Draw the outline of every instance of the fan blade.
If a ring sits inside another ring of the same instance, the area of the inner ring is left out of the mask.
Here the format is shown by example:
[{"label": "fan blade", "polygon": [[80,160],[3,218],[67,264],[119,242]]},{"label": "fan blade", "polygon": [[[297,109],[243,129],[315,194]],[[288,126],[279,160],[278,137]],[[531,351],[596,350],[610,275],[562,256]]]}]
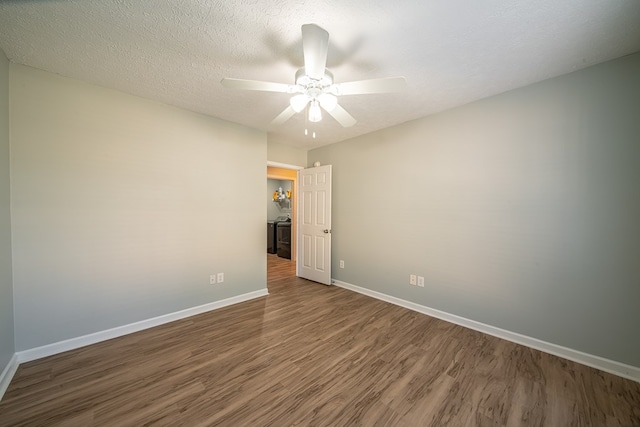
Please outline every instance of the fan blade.
[{"label": "fan blade", "polygon": [[238,79],[232,78],[222,78],[221,83],[225,88],[258,91],[278,92],[287,93],[294,93],[296,87],[292,85],[262,81]]},{"label": "fan blade", "polygon": [[290,118],[295,114],[295,110],[290,106],[289,106],[279,114],[271,123],[271,124],[276,125],[280,125],[287,121]]},{"label": "fan blade", "polygon": [[337,95],[373,94],[378,93],[384,93],[402,91],[406,86],[406,79],[403,77],[392,77],[390,78],[385,78],[347,82],[332,85],[331,92]]},{"label": "fan blade", "polygon": [[314,24],[306,24],[302,26],[302,39],[304,59],[305,69],[305,74],[313,79],[322,79],[325,73],[327,56],[329,35],[327,31]]},{"label": "fan blade", "polygon": [[337,104],[332,110],[326,110],[330,115],[344,127],[349,127],[353,126],[356,122],[355,118],[348,113],[344,108]]}]

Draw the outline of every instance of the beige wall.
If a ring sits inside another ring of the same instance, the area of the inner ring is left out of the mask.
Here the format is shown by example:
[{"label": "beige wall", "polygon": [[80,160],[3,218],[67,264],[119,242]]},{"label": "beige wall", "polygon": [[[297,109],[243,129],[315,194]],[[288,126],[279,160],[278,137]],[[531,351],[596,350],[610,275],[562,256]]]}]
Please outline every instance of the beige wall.
[{"label": "beige wall", "polygon": [[[265,231],[265,193],[266,133],[23,66],[10,65],[11,110],[12,190],[16,351],[21,351],[266,288]],[[225,284],[209,285],[209,274],[225,272]]]},{"label": "beige wall", "polygon": [[9,128],[9,62],[1,49],[0,52],[0,375],[12,357],[15,350],[14,343],[13,296],[12,275],[11,242],[10,197],[10,146],[9,139],[10,135]]},{"label": "beige wall", "polygon": [[[640,308],[640,53],[358,138],[309,151],[309,158],[333,165],[333,266],[345,259],[345,269],[333,268],[335,279],[573,349],[640,367]],[[425,288],[408,285],[409,273],[425,276]]]},{"label": "beige wall", "polygon": [[296,166],[305,167],[307,166],[307,150],[297,148],[287,145],[270,141],[269,140],[267,148],[267,160],[278,163]]}]

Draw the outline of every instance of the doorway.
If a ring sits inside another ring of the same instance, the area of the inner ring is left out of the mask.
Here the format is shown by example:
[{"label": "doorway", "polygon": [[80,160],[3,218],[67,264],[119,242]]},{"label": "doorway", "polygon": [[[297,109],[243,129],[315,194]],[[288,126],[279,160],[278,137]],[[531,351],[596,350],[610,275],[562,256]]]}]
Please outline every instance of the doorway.
[{"label": "doorway", "polygon": [[[289,209],[281,208],[288,205],[277,202],[273,202],[284,216],[289,214],[291,218],[291,259],[278,258],[276,254],[272,254],[266,253],[268,258],[267,262],[268,266],[273,266],[274,262],[283,267],[283,264],[289,264],[291,268],[282,268],[278,270],[290,272],[295,277],[297,250],[297,169],[302,169],[302,167],[291,166],[283,165],[282,167],[278,166],[271,166],[267,165],[267,179],[282,181],[290,183],[290,199],[288,202]],[[267,268],[267,276],[269,280],[269,274],[272,269]],[[268,187],[268,193],[273,193],[272,189]],[[267,220],[272,220],[276,218],[267,218]],[[278,210],[272,210],[272,212],[278,212]],[[267,202],[272,204],[272,201]]]}]

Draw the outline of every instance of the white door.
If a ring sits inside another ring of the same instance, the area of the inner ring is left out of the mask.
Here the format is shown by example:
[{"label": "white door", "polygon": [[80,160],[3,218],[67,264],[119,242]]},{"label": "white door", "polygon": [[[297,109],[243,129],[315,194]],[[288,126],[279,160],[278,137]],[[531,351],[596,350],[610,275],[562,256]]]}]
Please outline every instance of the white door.
[{"label": "white door", "polygon": [[297,276],[324,284],[331,285],[331,185],[332,169],[331,164],[298,171],[298,224],[297,251]]}]

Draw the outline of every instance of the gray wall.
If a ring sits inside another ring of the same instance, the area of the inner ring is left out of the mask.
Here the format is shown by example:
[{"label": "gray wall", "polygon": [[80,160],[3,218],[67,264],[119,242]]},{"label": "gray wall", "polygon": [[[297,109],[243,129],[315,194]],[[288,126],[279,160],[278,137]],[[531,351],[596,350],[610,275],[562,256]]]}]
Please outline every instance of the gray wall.
[{"label": "gray wall", "polygon": [[[274,191],[277,191],[279,187],[282,187],[284,191],[291,190],[291,181],[271,179],[267,179],[267,219],[272,220],[279,216],[287,215],[291,215],[292,212],[291,207],[287,208],[285,203],[280,204],[273,202],[273,195]],[[290,202],[288,206],[291,206]]]},{"label": "gray wall", "polygon": [[[368,135],[310,151],[307,159],[333,165],[333,266],[345,259],[345,269],[333,268],[333,278],[539,339],[628,364],[640,367],[640,186],[640,53]],[[425,288],[408,285],[409,273],[425,276]]]},{"label": "gray wall", "polygon": [[[10,64],[13,238],[16,350],[20,351],[266,288],[265,225],[265,195],[266,133],[19,65]],[[225,272],[225,284],[209,285],[209,274]]]},{"label": "gray wall", "polygon": [[280,184],[280,180],[271,179],[267,179],[266,203],[267,209],[267,219],[272,220],[281,215],[281,211],[278,207],[273,201],[273,192],[278,188]]},{"label": "gray wall", "polygon": [[13,298],[11,245],[10,194],[9,109],[9,63],[3,51],[0,49],[0,374],[4,369],[15,352],[14,339]]}]

